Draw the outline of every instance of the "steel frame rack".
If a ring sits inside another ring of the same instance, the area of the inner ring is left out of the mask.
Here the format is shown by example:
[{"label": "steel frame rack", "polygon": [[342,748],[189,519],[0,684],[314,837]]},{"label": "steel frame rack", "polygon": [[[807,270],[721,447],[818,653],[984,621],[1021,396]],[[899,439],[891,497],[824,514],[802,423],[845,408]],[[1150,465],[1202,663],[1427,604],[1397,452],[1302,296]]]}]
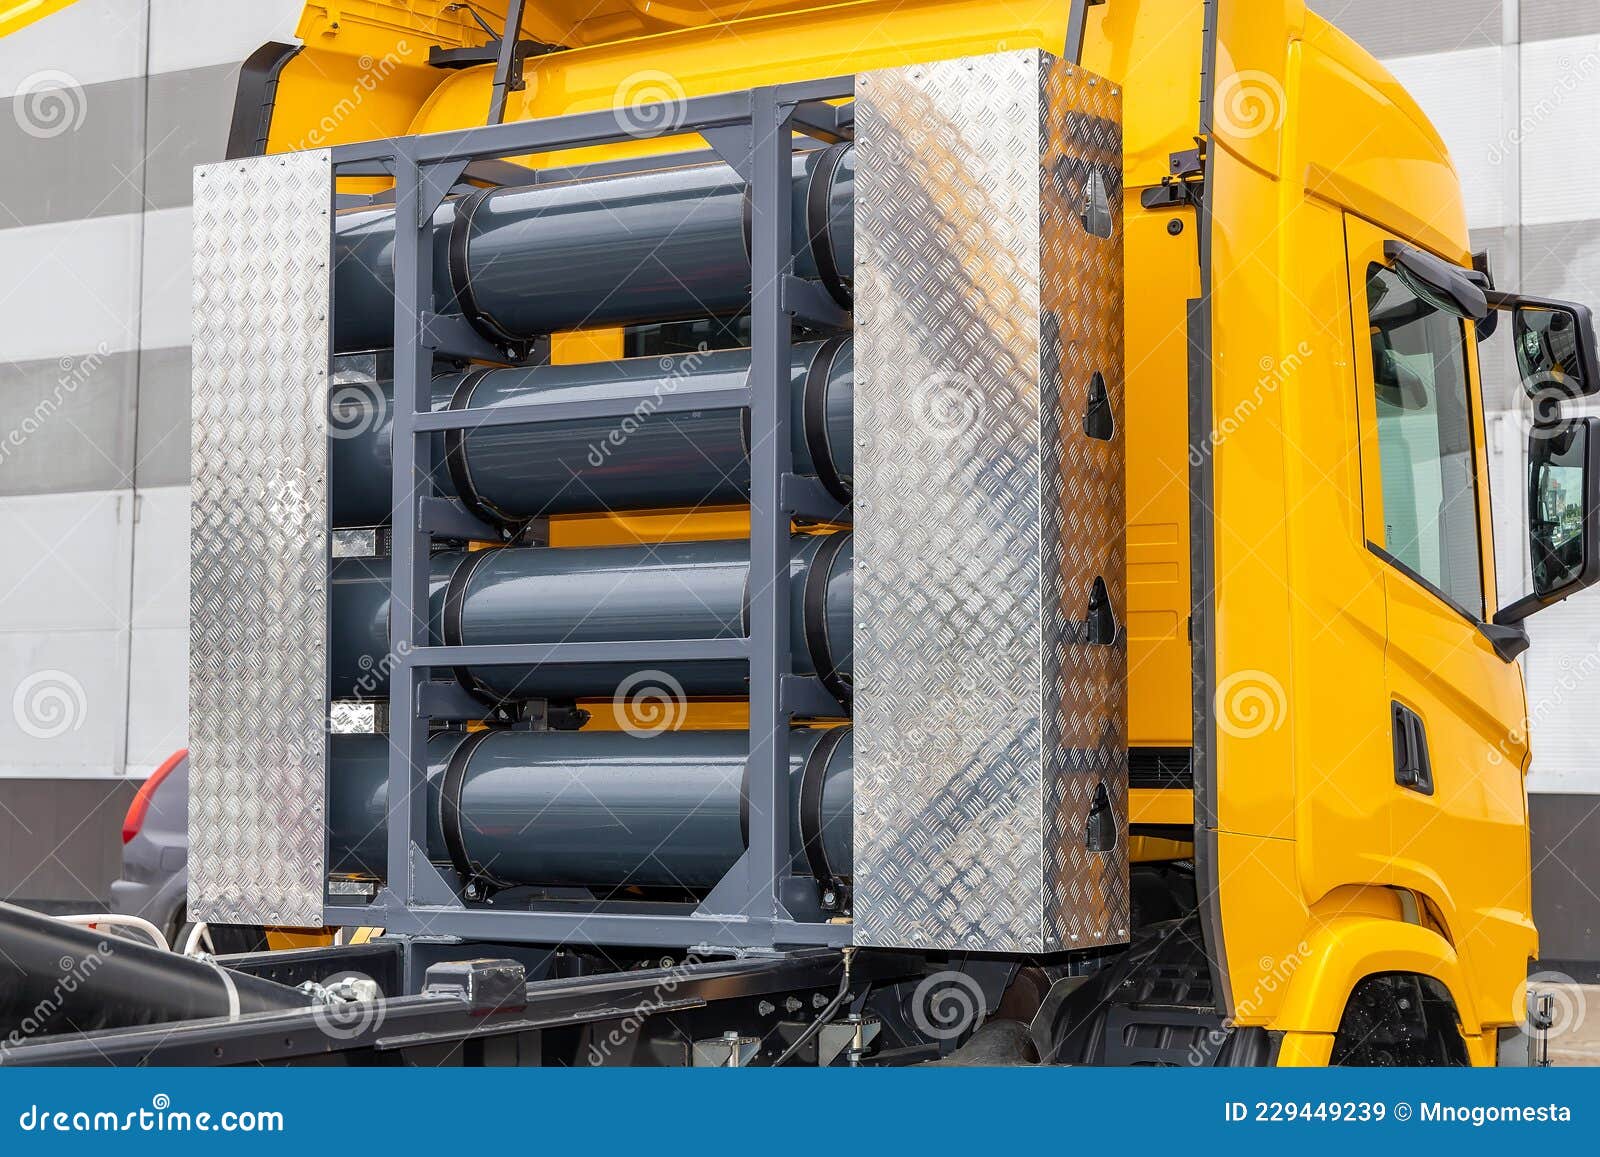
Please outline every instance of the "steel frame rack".
[{"label": "steel frame rack", "polygon": [[[329,925],[376,925],[401,936],[446,936],[505,942],[765,949],[849,944],[850,925],[831,921],[818,902],[816,881],[792,875],[790,835],[790,722],[797,716],[839,716],[838,705],[816,679],[793,675],[789,580],[791,518],[848,524],[851,515],[813,479],[795,474],[790,433],[792,320],[823,330],[848,330],[851,320],[818,285],[794,276],[790,184],[796,133],[824,145],[853,137],[853,106],[853,76],[694,98],[683,104],[680,115],[644,134],[612,110],[334,147],[333,175],[392,174],[395,206],[392,535],[391,693],[386,882],[367,905],[325,894],[324,917]],[[751,427],[750,627],[746,639],[430,647],[427,628],[428,560],[433,538],[499,539],[457,503],[427,496],[435,431],[629,415],[633,400],[545,406],[534,420],[512,408],[432,412],[430,386],[436,354],[509,363],[518,358],[479,335],[463,317],[432,314],[434,213],[464,179],[523,185],[719,159],[744,178],[751,201],[751,372],[745,387],[664,399],[660,409],[749,408]],[[609,662],[653,663],[696,659],[745,660],[750,673],[749,836],[746,853],[699,905],[535,901],[527,910],[468,906],[464,883],[447,880],[427,855],[426,750],[429,719],[480,718],[449,685],[429,679],[432,669],[470,665]],[[532,170],[503,158],[697,132],[711,149],[554,170]]]}]

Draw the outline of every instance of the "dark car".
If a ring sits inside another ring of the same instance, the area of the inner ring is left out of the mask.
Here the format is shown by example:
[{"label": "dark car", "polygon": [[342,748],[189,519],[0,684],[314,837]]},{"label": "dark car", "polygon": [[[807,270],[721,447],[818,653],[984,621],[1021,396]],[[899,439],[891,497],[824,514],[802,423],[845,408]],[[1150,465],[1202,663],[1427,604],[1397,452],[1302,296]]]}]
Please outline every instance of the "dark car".
[{"label": "dark car", "polygon": [[[122,876],[111,884],[111,908],[114,912],[142,917],[162,931],[175,951],[182,951],[193,927],[187,912],[188,853],[187,820],[189,758],[187,748],[171,755],[142,785],[127,811],[122,829],[123,849]],[[264,930],[257,926],[211,926],[208,932],[216,953],[251,951],[266,948]]]}]

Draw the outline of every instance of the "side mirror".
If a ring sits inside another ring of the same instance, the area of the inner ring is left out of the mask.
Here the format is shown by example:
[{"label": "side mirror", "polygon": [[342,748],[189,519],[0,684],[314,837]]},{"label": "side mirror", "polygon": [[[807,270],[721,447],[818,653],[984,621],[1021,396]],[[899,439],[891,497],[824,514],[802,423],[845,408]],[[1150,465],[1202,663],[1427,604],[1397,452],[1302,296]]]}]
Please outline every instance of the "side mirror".
[{"label": "side mirror", "polygon": [[1600,418],[1579,418],[1534,426],[1529,438],[1527,490],[1529,521],[1529,539],[1533,593],[1499,611],[1494,620],[1497,625],[1515,624],[1600,580]]},{"label": "side mirror", "polygon": [[1513,329],[1515,352],[1523,385],[1530,397],[1538,398],[1551,392],[1557,397],[1575,398],[1600,392],[1600,367],[1597,363],[1596,340],[1592,313],[1587,307],[1571,303],[1522,298],[1513,307]]}]

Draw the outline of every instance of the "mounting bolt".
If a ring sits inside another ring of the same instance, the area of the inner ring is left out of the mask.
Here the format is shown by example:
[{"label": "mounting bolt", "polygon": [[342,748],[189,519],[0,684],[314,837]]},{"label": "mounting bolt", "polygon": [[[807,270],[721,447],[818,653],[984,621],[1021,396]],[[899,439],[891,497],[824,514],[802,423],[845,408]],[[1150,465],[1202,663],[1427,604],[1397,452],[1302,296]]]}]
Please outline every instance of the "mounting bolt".
[{"label": "mounting bolt", "polygon": [[812,998],[812,1007],[817,1010],[824,1008],[829,1002],[829,997],[825,994],[820,992],[814,994]]},{"label": "mounting bolt", "polygon": [[1184,228],[1184,224],[1182,220],[1178,218],[1172,218],[1167,224],[1167,230],[1170,235],[1177,236],[1183,232]]},{"label": "mounting bolt", "polygon": [[830,888],[823,892],[821,898],[821,906],[825,909],[831,910],[837,907],[838,901],[838,897],[836,891]]},{"label": "mounting bolt", "polygon": [[803,1006],[801,1001],[797,997],[790,995],[785,1001],[784,1007],[786,1012],[792,1015],[799,1012]]},{"label": "mounting bolt", "polygon": [[763,1017],[771,1016],[776,1010],[776,1006],[767,1000],[761,1000],[757,1007],[758,1014]]}]

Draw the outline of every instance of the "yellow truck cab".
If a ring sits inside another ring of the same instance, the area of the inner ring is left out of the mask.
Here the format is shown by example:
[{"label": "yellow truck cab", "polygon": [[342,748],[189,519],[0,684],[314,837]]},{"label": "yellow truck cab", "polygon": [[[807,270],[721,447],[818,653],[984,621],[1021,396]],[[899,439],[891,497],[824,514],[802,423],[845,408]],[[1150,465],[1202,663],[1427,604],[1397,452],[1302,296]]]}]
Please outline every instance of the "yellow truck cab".
[{"label": "yellow truck cab", "polygon": [[[1592,322],[1580,306],[1500,295],[1472,256],[1456,167],[1419,106],[1368,53],[1297,0],[957,0],[516,2],[521,34],[502,35],[508,3],[307,3],[294,45],[266,45],[245,67],[233,123],[233,155],[275,154],[617,108],[662,112],[698,96],[1032,48],[1070,59],[1121,91],[1123,318],[1126,498],[1128,821],[1134,937],[1090,989],[1101,1011],[1069,1023],[1079,971],[1024,958],[991,1002],[1027,1024],[1059,1018],[1054,1059],[1196,1064],[1506,1064],[1525,1018],[1527,967],[1538,951],[1529,888],[1522,618],[1599,578],[1597,430],[1561,414],[1563,400],[1599,390]],[[1533,579],[1495,574],[1478,343],[1496,329],[1511,339],[1542,419],[1528,436]],[[554,517],[551,546],[725,538],[749,533],[743,509]],[[580,363],[652,350],[638,334],[605,328],[555,336],[551,359]],[[572,150],[562,165],[704,146],[682,136]],[[684,727],[747,727],[743,703],[691,701]],[[340,177],[340,192],[378,191],[385,177]]]}]

